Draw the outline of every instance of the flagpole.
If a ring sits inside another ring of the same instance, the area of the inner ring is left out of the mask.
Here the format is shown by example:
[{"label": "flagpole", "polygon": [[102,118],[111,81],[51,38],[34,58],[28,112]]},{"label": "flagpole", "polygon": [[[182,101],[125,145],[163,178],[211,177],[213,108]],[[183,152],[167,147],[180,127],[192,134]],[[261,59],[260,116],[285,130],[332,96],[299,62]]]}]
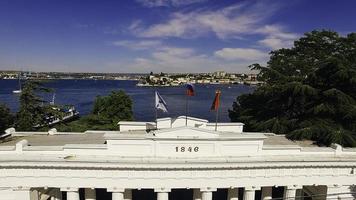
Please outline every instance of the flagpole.
[{"label": "flagpole", "polygon": [[187,126],[187,121],[188,121],[187,117],[188,113],[188,96],[186,93],[186,114],[185,118],[186,118],[185,122],[185,126]]},{"label": "flagpole", "polygon": [[220,90],[216,90],[216,93],[214,101],[215,102],[216,112],[216,116],[215,127],[215,131],[217,131],[218,127],[219,112],[220,104],[220,100],[221,92]]},{"label": "flagpole", "polygon": [[157,123],[158,115],[158,110],[159,109],[155,108],[155,116],[156,126],[156,130],[158,130],[158,121]]},{"label": "flagpole", "polygon": [[215,131],[217,131],[218,115],[219,113],[219,105],[216,111],[216,120],[215,127]]},{"label": "flagpole", "polygon": [[154,91],[155,100],[154,98],[155,106],[154,105],[155,113],[155,117],[156,127],[156,131],[158,129],[157,122],[158,115],[158,111],[156,103],[157,94],[157,90]]}]

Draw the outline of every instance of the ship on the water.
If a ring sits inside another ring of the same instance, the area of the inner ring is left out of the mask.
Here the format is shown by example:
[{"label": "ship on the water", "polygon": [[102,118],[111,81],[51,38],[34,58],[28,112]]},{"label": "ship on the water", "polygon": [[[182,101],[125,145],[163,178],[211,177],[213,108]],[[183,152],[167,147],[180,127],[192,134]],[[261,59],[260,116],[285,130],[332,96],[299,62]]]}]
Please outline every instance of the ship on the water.
[{"label": "ship on the water", "polygon": [[78,118],[79,117],[79,113],[73,105],[61,107],[55,106],[55,99],[56,97],[55,92],[52,97],[52,99],[50,103],[52,109],[58,113],[59,113],[59,116],[52,114],[49,113],[46,115],[44,121],[46,122],[43,124],[39,124],[35,126],[35,128],[39,128],[47,126],[52,126],[59,123],[64,122],[68,122]]}]

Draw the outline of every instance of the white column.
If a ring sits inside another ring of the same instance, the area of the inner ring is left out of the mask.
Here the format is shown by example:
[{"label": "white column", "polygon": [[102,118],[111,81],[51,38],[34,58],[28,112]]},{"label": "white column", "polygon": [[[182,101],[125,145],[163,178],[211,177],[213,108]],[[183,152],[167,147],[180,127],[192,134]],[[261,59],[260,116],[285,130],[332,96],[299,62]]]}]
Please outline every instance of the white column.
[{"label": "white column", "polygon": [[302,186],[294,185],[290,185],[292,186],[286,186],[284,192],[284,199],[287,200],[294,200],[296,199],[296,195],[297,189],[302,189]]},{"label": "white column", "polygon": [[124,191],[126,191],[122,188],[108,188],[107,190],[108,192],[112,192],[112,200],[124,200]]},{"label": "white column", "polygon": [[262,187],[261,192],[261,199],[263,200],[267,200],[272,199],[272,187]]},{"label": "white column", "polygon": [[202,188],[200,189],[201,193],[201,199],[204,200],[212,200],[213,195],[213,191],[214,191],[218,190],[215,188],[211,188],[207,187],[209,188]]},{"label": "white column", "polygon": [[157,195],[157,200],[168,200],[169,199],[168,192],[158,192]]},{"label": "white column", "polygon": [[296,189],[289,189],[285,188],[284,197],[283,199],[288,200],[295,200],[296,194]]},{"label": "white column", "polygon": [[124,194],[121,192],[112,192],[112,200],[123,200],[124,198]]},{"label": "white column", "polygon": [[61,188],[61,191],[65,191],[67,194],[67,200],[80,200],[79,195],[79,189],[77,188]]},{"label": "white column", "polygon": [[202,194],[202,200],[212,200],[212,192],[210,191],[203,191]]},{"label": "white column", "polygon": [[227,199],[230,200],[238,200],[238,192],[239,192],[238,188],[229,188],[228,191],[228,195]]},{"label": "white column", "polygon": [[84,191],[85,196],[85,200],[96,200],[96,190],[91,188],[85,188]]},{"label": "white column", "polygon": [[327,186],[326,200],[327,199],[338,199],[338,195],[336,194],[338,194],[340,189],[338,189],[342,186],[338,185],[331,185]]},{"label": "white column", "polygon": [[[30,195],[30,199],[35,199],[36,200],[40,198],[40,194],[39,193],[38,188],[35,188],[31,189]],[[4,197],[1,195],[0,193],[0,197]],[[5,197],[4,199],[6,199]]]},{"label": "white column", "polygon": [[349,186],[345,186],[334,184],[336,185],[331,185],[327,186],[327,194],[326,199],[339,199],[337,200],[346,199],[354,199],[353,195],[351,193],[353,192],[351,187]]},{"label": "white column", "polygon": [[16,200],[30,200],[30,188],[24,187],[19,187],[17,188],[13,188],[14,196]]},{"label": "white column", "polygon": [[158,188],[153,190],[157,193],[157,200],[169,200],[169,193],[171,190],[167,188]]},{"label": "white column", "polygon": [[244,190],[243,200],[254,200],[255,198],[255,191],[261,189],[258,187],[252,186],[250,187],[245,187]]},{"label": "white column", "polygon": [[303,198],[303,189],[297,189],[296,194],[296,198],[294,199],[298,200],[302,200]]},{"label": "white column", "polygon": [[124,194],[124,200],[132,200],[132,189],[125,189]]},{"label": "white column", "polygon": [[67,200],[80,200],[79,195],[79,191],[67,191]]},{"label": "white column", "polygon": [[200,189],[193,189],[193,200],[202,200],[202,198],[201,194]]}]

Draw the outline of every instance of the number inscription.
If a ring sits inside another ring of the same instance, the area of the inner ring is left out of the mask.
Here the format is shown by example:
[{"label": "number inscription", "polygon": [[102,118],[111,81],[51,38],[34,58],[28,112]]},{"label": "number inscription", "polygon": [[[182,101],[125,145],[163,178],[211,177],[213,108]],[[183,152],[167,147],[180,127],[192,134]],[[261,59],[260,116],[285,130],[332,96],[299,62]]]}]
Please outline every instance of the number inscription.
[{"label": "number inscription", "polygon": [[188,147],[184,146],[176,146],[175,148],[176,152],[199,152],[199,147],[197,146],[193,147],[189,146]]}]

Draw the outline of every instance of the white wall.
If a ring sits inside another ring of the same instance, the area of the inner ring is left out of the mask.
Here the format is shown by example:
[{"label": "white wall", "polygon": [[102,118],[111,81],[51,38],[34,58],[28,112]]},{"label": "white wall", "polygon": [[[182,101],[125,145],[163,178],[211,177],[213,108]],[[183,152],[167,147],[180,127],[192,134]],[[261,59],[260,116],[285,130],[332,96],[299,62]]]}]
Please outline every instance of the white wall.
[{"label": "white wall", "polygon": [[[208,120],[190,117],[188,115],[187,120],[187,125],[186,122],[186,117],[184,116],[180,116],[175,119],[169,118],[161,118],[157,119],[157,128],[160,129],[173,128],[186,126],[190,127],[201,128],[211,130],[215,130],[215,123],[209,123]],[[149,129],[151,130],[155,128],[155,123],[153,122],[134,122],[122,121],[118,123],[118,124],[120,128],[120,131],[139,130],[145,130]],[[243,132],[243,123],[219,123],[217,124],[218,128],[218,131],[225,132],[234,132],[239,133]]]}]

